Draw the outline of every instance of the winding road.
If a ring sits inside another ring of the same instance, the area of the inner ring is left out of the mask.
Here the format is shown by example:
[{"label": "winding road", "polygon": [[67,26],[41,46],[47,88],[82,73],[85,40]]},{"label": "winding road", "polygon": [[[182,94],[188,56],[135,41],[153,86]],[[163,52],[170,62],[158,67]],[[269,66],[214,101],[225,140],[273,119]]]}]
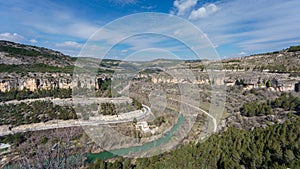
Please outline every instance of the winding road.
[{"label": "winding road", "polygon": [[[4,136],[10,134],[25,132],[32,131],[36,131],[70,127],[88,126],[103,125],[130,122],[135,118],[138,120],[140,120],[150,115],[153,115],[149,106],[143,105],[143,110],[138,110],[131,112],[121,114],[124,118],[112,116],[108,119],[99,119],[83,121],[84,120],[55,120],[49,121],[45,123],[39,123],[23,125],[15,127],[10,129],[5,125],[0,126],[0,136]],[[42,99],[30,99],[18,101],[10,101],[5,103],[12,103],[16,104],[22,102],[30,102],[40,100],[50,100],[56,104],[70,104],[75,101],[71,99],[54,99],[44,98]],[[213,131],[216,132],[217,130],[217,122],[214,117],[204,110],[191,104],[170,98],[168,99],[179,102],[201,111],[213,120],[214,127]],[[115,102],[113,98],[97,98],[96,101],[102,100],[102,102],[109,101]],[[128,98],[115,98],[117,102],[126,100],[127,102]],[[88,104],[92,102],[91,98],[90,100],[85,100],[83,103]],[[136,112],[139,111],[140,113]]]},{"label": "winding road", "polygon": [[182,103],[198,110],[199,110],[205,114],[212,119],[212,121],[214,125],[213,131],[216,132],[217,130],[217,121],[215,117],[214,117],[206,111],[200,108],[186,102],[180,101],[175,99],[169,98],[167,99],[175,101],[181,103]]},{"label": "winding road", "polygon": [[[32,131],[36,131],[70,127],[88,126],[103,125],[120,123],[131,122],[135,118],[138,120],[145,119],[143,118],[150,116],[148,115],[153,115],[150,108],[144,104],[142,110],[136,110],[131,112],[123,113],[117,116],[103,116],[97,119],[93,117],[89,117],[94,120],[53,120],[43,123],[44,122],[31,124],[22,125],[9,129],[9,125],[0,125],[0,136],[4,136],[10,134]],[[78,103],[85,104],[90,104],[96,102],[112,102],[116,103],[117,102],[130,101],[130,98],[124,97],[120,98],[104,98],[86,99],[79,102],[79,100],[75,100],[76,104]],[[45,98],[41,99],[29,99],[25,100],[17,101],[16,100],[7,102],[5,103],[12,103],[17,104],[23,102],[31,102],[39,100],[49,100],[56,104],[72,104],[75,101],[70,99],[54,99]]]}]

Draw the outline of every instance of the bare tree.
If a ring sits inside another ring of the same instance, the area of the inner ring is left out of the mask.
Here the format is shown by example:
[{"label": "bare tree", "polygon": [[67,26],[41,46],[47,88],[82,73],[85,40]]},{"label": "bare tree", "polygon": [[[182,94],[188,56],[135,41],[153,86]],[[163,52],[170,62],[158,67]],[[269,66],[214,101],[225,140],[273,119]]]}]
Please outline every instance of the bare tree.
[{"label": "bare tree", "polygon": [[18,163],[20,168],[39,168],[43,169],[60,168],[78,168],[83,166],[85,156],[86,148],[79,138],[83,132],[81,128],[76,128],[68,128],[39,132],[32,133],[30,136],[27,136],[27,141],[21,144],[18,148],[20,159]]}]

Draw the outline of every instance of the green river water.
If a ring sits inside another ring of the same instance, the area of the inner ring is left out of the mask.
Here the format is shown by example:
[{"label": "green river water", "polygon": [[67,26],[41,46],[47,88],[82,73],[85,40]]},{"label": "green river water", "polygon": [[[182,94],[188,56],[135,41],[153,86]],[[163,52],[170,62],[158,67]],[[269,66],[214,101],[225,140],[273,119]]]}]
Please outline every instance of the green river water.
[{"label": "green river water", "polygon": [[93,153],[87,154],[87,160],[88,162],[92,162],[96,160],[97,159],[107,160],[108,159],[119,156],[126,156],[127,154],[139,152],[144,151],[146,151],[157,146],[160,146],[169,142],[172,137],[174,132],[180,127],[184,120],[184,118],[183,116],[179,114],[178,120],[176,124],[168,131],[161,137],[158,139],[142,145],[141,146],[137,146],[126,148],[119,149],[97,153]]}]

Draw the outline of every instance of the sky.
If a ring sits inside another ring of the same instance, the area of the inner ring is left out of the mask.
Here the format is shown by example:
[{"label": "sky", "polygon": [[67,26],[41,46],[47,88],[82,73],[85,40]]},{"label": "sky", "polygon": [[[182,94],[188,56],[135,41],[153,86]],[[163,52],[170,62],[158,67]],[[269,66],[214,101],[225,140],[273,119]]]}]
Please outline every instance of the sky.
[{"label": "sky", "polygon": [[[283,49],[293,45],[300,45],[300,0],[259,0],[255,1],[247,0],[129,0],[36,0],[0,0],[0,39],[37,46],[41,46],[60,51],[65,54],[73,56],[79,56],[86,43],[105,26],[123,17],[144,12],[154,12],[173,15],[190,23],[200,30],[203,36],[208,40],[210,47],[214,48],[221,58],[226,58],[237,57],[259,53],[274,51]],[[182,59],[193,59],[197,58],[191,50],[195,47],[188,46],[179,39],[165,35],[141,34],[133,36],[127,39],[120,39],[120,33],[126,27],[126,31],[131,28],[135,28],[137,21],[139,29],[147,30],[147,24],[143,23],[143,17],[133,22],[128,22],[129,27],[123,26],[118,28],[120,30],[107,31],[101,34],[102,41],[95,46],[99,49],[106,45],[114,45],[105,57],[118,59],[134,57],[139,53],[146,55],[147,52],[152,51],[155,57],[162,57],[165,55],[175,56]],[[193,37],[189,29],[180,29],[182,25],[175,23],[167,25],[157,19],[157,26],[162,32],[166,29],[176,35],[189,36],[191,41],[199,37]]]}]

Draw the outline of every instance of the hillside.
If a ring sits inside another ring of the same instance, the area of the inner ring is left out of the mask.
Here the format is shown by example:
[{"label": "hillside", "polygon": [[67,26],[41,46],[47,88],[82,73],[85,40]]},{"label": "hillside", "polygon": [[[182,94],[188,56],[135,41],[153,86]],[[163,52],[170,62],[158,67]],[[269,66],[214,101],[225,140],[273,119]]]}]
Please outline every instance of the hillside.
[{"label": "hillside", "polygon": [[66,66],[73,64],[74,59],[69,56],[65,55],[60,52],[45,48],[27,45],[12,42],[6,41],[0,41],[0,63],[2,64],[6,64],[10,65],[15,64],[15,65],[26,64],[45,64],[51,66],[63,67]]},{"label": "hillside", "polygon": [[[10,73],[14,72],[18,73],[37,72],[45,72],[54,73],[56,72],[69,73],[73,72],[75,62],[77,58],[65,55],[60,52],[41,47],[27,45],[6,41],[0,41],[0,72],[5,72]],[[300,46],[291,46],[290,48],[279,51],[236,58],[225,59],[221,61],[223,68],[227,70],[263,71],[273,73],[281,73],[300,72]],[[206,60],[202,61],[186,61],[157,59],[157,60],[142,62],[137,62],[131,61],[129,66],[139,67],[146,67],[155,65],[159,67],[169,67],[182,65],[186,65],[193,69],[204,69],[204,64],[209,63],[216,64],[220,64],[220,61],[215,62]],[[101,70],[124,68],[128,63],[126,61],[103,59],[99,66],[103,69]],[[98,59],[92,58],[83,58],[78,66],[79,67],[96,64],[100,62]]]},{"label": "hillside", "polygon": [[[71,57],[60,52],[45,48],[41,47],[33,46],[22,44],[6,41],[0,40],[0,73],[27,73],[31,72],[48,73],[67,73],[72,74],[76,64],[77,57]],[[95,58],[80,58],[80,61],[76,65],[76,66],[81,68],[95,66],[95,65],[100,64],[99,73],[110,73],[113,71],[109,68],[117,67],[121,61],[118,60],[104,59],[100,62],[100,60]]]},{"label": "hillside", "polygon": [[230,70],[243,70],[264,71],[274,73],[274,72],[281,73],[300,72],[300,46],[292,46],[289,48],[284,50],[272,52],[270,53],[258,54],[244,57],[227,59],[222,61],[224,68]]}]

